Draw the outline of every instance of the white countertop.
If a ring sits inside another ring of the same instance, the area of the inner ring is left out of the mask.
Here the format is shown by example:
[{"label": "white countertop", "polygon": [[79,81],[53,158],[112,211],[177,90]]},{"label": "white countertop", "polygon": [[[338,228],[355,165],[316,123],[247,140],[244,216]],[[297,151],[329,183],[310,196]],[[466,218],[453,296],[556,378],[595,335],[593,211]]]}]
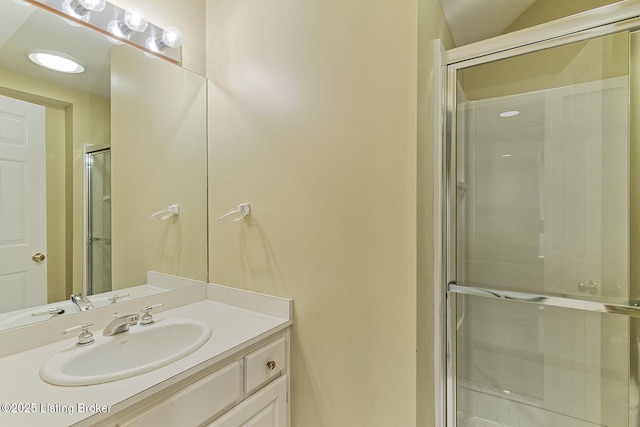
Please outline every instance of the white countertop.
[{"label": "white countertop", "polygon": [[[147,373],[133,377],[103,384],[75,387],[54,386],[43,381],[39,375],[40,368],[52,355],[75,345],[76,337],[8,356],[0,359],[0,406],[0,426],[67,426],[77,423],[90,425],[102,418],[91,411],[108,409],[110,414],[129,405],[123,401],[135,397],[142,398],[171,385],[202,369],[212,365],[268,336],[283,330],[292,323],[291,318],[277,317],[208,299],[154,314],[154,318],[186,317],[204,321],[211,327],[212,336],[205,344],[194,352],[175,362]],[[13,405],[15,410],[33,409],[31,413],[8,413],[6,404]],[[98,328],[90,328],[96,336],[101,334],[102,325]],[[228,288],[222,292],[233,292]]]}]

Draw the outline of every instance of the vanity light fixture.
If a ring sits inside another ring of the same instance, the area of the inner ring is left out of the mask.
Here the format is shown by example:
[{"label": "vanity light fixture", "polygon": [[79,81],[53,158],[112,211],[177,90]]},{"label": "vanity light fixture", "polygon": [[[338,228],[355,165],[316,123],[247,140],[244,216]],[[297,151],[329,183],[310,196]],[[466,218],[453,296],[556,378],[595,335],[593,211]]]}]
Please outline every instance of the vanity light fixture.
[{"label": "vanity light fixture", "polygon": [[65,0],[62,5],[62,10],[67,14],[75,18],[85,22],[89,22],[92,10],[97,12],[104,10],[106,6],[106,0]]},{"label": "vanity light fixture", "polygon": [[107,30],[118,37],[128,40],[133,32],[144,32],[148,26],[148,21],[140,12],[135,9],[128,9],[120,19],[110,21],[107,26]]},{"label": "vanity light fixture", "polygon": [[505,111],[499,114],[499,116],[504,118],[508,117],[512,117],[516,116],[520,114],[520,111],[514,110],[510,110],[512,111]]},{"label": "vanity light fixture", "polygon": [[69,55],[63,53],[41,49],[28,51],[28,58],[33,62],[40,66],[44,67],[48,69],[60,72],[77,74],[85,71],[85,67],[75,58]]},{"label": "vanity light fixture", "polygon": [[10,0],[20,4],[29,5],[53,11],[64,18],[70,25],[77,26],[89,26],[103,33],[109,41],[115,44],[127,44],[142,48],[146,54],[154,58],[163,58],[177,64],[181,63],[182,53],[182,33],[176,28],[170,28],[166,30],[149,22],[140,10],[134,7],[126,10],[115,5],[108,0],[30,0],[26,2],[22,0]]},{"label": "vanity light fixture", "polygon": [[163,32],[161,37],[149,37],[145,43],[145,47],[150,50],[157,53],[164,53],[164,51],[167,47],[172,48],[177,48],[182,45],[183,37],[182,32],[178,28],[174,27],[167,27]]}]

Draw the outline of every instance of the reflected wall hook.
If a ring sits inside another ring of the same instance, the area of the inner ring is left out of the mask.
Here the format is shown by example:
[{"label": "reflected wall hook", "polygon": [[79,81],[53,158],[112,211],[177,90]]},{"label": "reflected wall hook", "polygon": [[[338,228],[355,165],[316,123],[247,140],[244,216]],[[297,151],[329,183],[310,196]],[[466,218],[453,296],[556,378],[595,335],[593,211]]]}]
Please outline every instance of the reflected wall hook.
[{"label": "reflected wall hook", "polygon": [[[223,221],[234,222],[242,220],[245,217],[251,214],[251,208],[250,203],[241,203],[235,208],[228,211],[224,213],[215,220],[219,222]],[[233,215],[240,215],[232,219],[230,217]]]},{"label": "reflected wall hook", "polygon": [[178,216],[180,212],[180,208],[179,204],[172,204],[165,209],[159,210],[154,212],[149,215],[148,219],[157,220],[162,221],[167,219],[174,215]]}]

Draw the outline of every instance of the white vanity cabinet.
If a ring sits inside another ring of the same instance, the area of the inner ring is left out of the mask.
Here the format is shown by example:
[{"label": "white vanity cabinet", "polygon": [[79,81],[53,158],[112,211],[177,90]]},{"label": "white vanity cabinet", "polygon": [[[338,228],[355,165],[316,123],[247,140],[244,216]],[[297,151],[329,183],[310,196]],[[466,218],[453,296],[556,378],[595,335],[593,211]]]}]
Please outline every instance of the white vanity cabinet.
[{"label": "white vanity cabinet", "polygon": [[[201,347],[173,362],[141,374],[98,384],[78,386],[55,386],[40,378],[40,369],[54,356],[61,353],[83,351],[75,346],[75,336],[0,357],[0,383],[12,385],[0,389],[0,403],[15,403],[16,411],[0,411],[0,426],[99,427],[130,427],[247,426],[258,427],[267,426],[288,427],[290,423],[290,367],[289,363],[290,329],[293,322],[293,300],[211,284],[199,286],[135,301],[124,302],[118,307],[122,313],[138,313],[142,307],[163,302],[167,309],[153,316],[158,324],[166,319],[186,318],[205,323],[211,328],[211,336]],[[34,335],[50,337],[78,323],[78,319],[62,318],[29,327]],[[112,310],[96,309],[79,315],[84,323],[107,325],[112,319]],[[3,331],[5,344],[17,340],[24,332],[17,330]],[[161,334],[156,339],[163,343],[173,339]],[[140,335],[129,332],[128,341]],[[26,408],[30,411],[19,412],[18,408]],[[92,330],[99,333],[101,327]]]},{"label": "white vanity cabinet", "polygon": [[276,336],[261,342],[227,359],[223,366],[210,373],[198,378],[198,374],[194,374],[195,381],[168,395],[164,393],[160,396],[150,396],[145,402],[127,409],[127,415],[114,424],[119,427],[192,426],[208,425],[218,427],[237,427],[247,425],[265,427],[288,427],[288,331]]},{"label": "white vanity cabinet", "polygon": [[207,426],[209,427],[237,427],[241,426],[264,427],[287,427],[287,388],[286,383],[287,377],[284,376],[270,384],[262,390],[238,405],[220,418]]}]

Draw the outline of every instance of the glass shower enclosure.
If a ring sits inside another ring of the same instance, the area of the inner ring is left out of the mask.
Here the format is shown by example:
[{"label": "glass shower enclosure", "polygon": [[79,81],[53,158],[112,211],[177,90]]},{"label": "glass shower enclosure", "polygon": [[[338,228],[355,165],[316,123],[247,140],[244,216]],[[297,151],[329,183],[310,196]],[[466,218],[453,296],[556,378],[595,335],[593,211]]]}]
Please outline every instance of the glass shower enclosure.
[{"label": "glass shower enclosure", "polygon": [[111,156],[110,149],[102,149],[100,150],[87,152],[85,156],[87,192],[87,206],[86,219],[87,229],[86,252],[86,294],[91,295],[112,291],[111,254]]},{"label": "glass shower enclosure", "polygon": [[630,19],[625,22],[535,42],[507,50],[463,58],[447,64],[447,132],[445,168],[445,266],[447,350],[446,426],[626,426],[640,426],[638,375],[638,342],[640,338],[640,153],[640,32],[640,21]]}]

